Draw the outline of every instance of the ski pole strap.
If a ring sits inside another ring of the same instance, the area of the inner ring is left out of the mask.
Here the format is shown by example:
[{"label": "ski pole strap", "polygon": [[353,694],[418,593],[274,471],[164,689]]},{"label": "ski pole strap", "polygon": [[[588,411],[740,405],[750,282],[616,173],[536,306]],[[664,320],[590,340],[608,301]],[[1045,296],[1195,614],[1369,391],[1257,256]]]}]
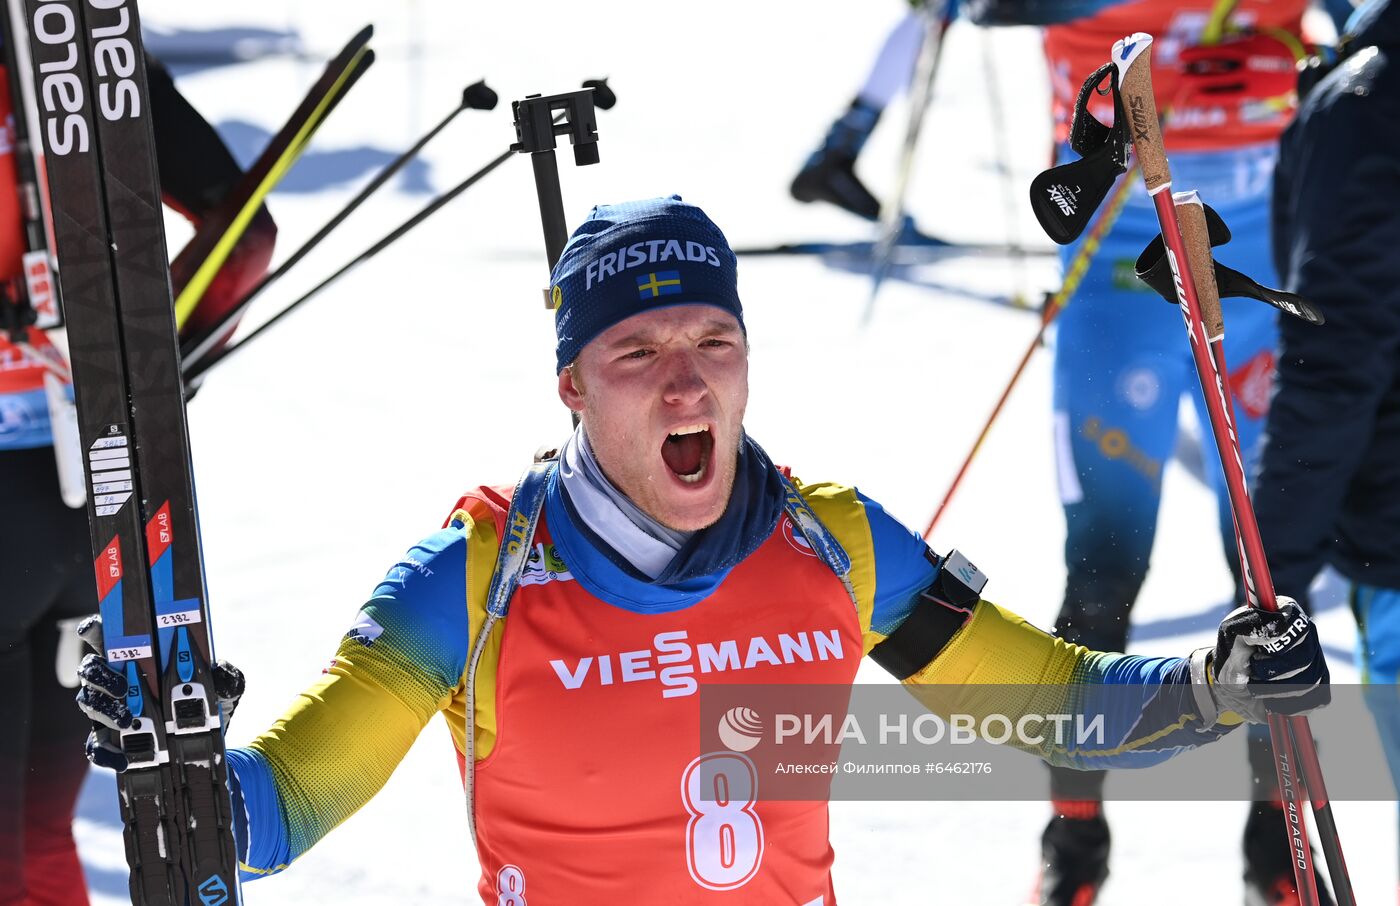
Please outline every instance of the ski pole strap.
[{"label": "ski pole strap", "polygon": [[1155,194],[1171,184],[1171,174],[1165,151],[1150,72],[1152,36],[1141,31],[1115,43],[1112,50],[1112,60],[1118,72],[1118,88],[1125,103],[1134,149],[1143,171],[1145,184],[1150,194]]},{"label": "ski pole strap", "polygon": [[[1086,157],[1108,146],[1114,153],[1120,165],[1120,171],[1126,168],[1128,137],[1124,122],[1121,95],[1116,88],[1117,71],[1112,63],[1105,63],[1085,80],[1076,98],[1069,135],[1070,148],[1082,157]],[[1097,119],[1091,111],[1089,105],[1094,95],[1107,92],[1112,95],[1115,116],[1113,126],[1107,126]],[[1108,81],[1108,89],[1103,88],[1104,81]]]},{"label": "ski pole strap", "polygon": [[[1058,244],[1068,244],[1080,236],[1118,178],[1127,169],[1128,141],[1127,120],[1117,82],[1117,72],[1112,63],[1106,63],[1088,77],[1082,86],[1076,100],[1069,138],[1070,147],[1080,158],[1054,167],[1036,176],[1031,185],[1030,194],[1032,209],[1038,221],[1049,237]],[[1105,126],[1090,111],[1089,104],[1094,94],[1112,93],[1114,108],[1113,126]]]},{"label": "ski pole strap", "polygon": [[[1245,297],[1264,302],[1287,314],[1315,325],[1325,324],[1324,314],[1310,302],[1297,294],[1263,286],[1248,276],[1216,261],[1213,265],[1214,280],[1219,297]],[[1172,305],[1178,304],[1174,280],[1162,237],[1158,234],[1145,248],[1136,261],[1135,270],[1137,277]],[[1231,240],[1231,232],[1221,217],[1210,205],[1202,203],[1205,229],[1212,247],[1224,245]],[[1182,222],[1183,234],[1187,226]]]},{"label": "ski pole strap", "polygon": [[[37,322],[36,312],[18,291],[16,282],[8,287],[0,287],[0,331],[13,343],[17,345],[27,338],[29,327]],[[12,287],[16,287],[13,292],[6,291]]]},{"label": "ski pole strap", "polygon": [[506,616],[510,600],[518,585],[520,577],[529,561],[533,541],[543,507],[549,478],[557,465],[557,460],[533,463],[524,474],[514,490],[499,547],[497,560],[487,598],[487,612],[491,617],[502,618]]},{"label": "ski pole strap", "polygon": [[859,604],[850,578],[851,564],[849,556],[833,535],[810,508],[791,480],[780,472],[779,476],[784,486],[784,511],[801,532],[813,551],[841,581],[853,603],[859,610]]}]

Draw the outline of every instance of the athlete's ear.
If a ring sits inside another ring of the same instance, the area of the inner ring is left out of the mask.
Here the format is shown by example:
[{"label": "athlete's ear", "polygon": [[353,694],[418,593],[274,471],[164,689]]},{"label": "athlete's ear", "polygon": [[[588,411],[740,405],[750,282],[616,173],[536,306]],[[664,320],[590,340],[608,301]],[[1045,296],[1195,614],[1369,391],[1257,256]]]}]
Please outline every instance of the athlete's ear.
[{"label": "athlete's ear", "polygon": [[584,408],[584,393],[583,386],[577,375],[577,360],[563,369],[558,376],[558,392],[561,400],[571,411],[582,412]]}]

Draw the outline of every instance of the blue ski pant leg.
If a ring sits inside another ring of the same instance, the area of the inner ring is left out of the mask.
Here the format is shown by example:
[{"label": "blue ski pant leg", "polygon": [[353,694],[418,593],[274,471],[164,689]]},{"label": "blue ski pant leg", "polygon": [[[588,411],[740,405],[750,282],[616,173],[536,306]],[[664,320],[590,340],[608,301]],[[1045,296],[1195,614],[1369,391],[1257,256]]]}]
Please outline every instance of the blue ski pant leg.
[{"label": "blue ski pant leg", "polygon": [[1400,791],[1400,590],[1356,584],[1353,588],[1351,602],[1358,624],[1358,662],[1361,667],[1365,698],[1375,720],[1396,789]]},{"label": "blue ski pant leg", "polygon": [[[1074,298],[1059,319],[1054,372],[1058,476],[1067,522],[1066,561],[1068,575],[1065,600],[1055,629],[1067,639],[1101,649],[1122,650],[1127,640],[1128,614],[1145,577],[1154,538],[1163,468],[1175,444],[1179,400],[1183,392],[1192,392],[1203,417],[1204,409],[1181,314],[1135,279],[1132,268],[1139,253],[1159,232],[1153,202],[1139,185],[1103,243]],[[1172,155],[1176,187],[1198,189],[1233,229],[1233,241],[1215,251],[1221,261],[1266,283],[1275,279],[1269,257],[1268,200],[1275,153],[1272,148],[1248,148],[1219,152]],[[1226,359],[1234,363],[1237,428],[1244,448],[1257,447],[1273,371],[1273,310],[1256,301],[1226,299]],[[1220,519],[1228,560],[1235,560],[1232,523],[1218,458],[1210,452],[1204,457],[1221,500]],[[1064,249],[1066,263],[1076,249]]]},{"label": "blue ski pant leg", "polygon": [[[1163,467],[1175,444],[1178,403],[1188,378],[1179,349],[1184,339],[1177,311],[1143,286],[1132,274],[1133,260],[1158,230],[1151,208],[1131,203],[1103,242],[1075,296],[1059,318],[1054,349],[1054,418],[1058,483],[1066,518],[1066,590],[1054,630],[1067,640],[1101,650],[1120,651],[1126,647],[1130,611],[1145,577],[1155,534]],[[1051,768],[1051,797],[1057,801],[1100,801],[1106,772]]]}]

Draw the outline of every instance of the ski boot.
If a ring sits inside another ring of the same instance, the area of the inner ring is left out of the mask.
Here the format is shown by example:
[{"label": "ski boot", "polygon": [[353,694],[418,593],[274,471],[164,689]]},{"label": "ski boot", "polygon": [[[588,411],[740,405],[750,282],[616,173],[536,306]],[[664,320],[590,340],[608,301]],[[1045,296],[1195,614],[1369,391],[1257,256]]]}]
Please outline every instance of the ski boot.
[{"label": "ski boot", "polygon": [[[1243,841],[1245,869],[1246,906],[1296,906],[1301,902],[1295,883],[1287,825],[1281,806],[1271,803],[1255,803],[1246,824]],[[1319,903],[1323,906],[1335,906],[1335,902],[1324,880],[1320,864],[1313,858],[1318,869],[1316,873]]]},{"label": "ski boot", "polygon": [[805,203],[821,201],[830,203],[867,220],[875,220],[879,217],[880,204],[854,173],[855,160],[878,120],[880,111],[857,98],[842,116],[833,123],[823,143],[808,159],[791,184],[790,191],[795,200]]},{"label": "ski boot", "polygon": [[1109,873],[1108,862],[1110,847],[1109,829],[1098,803],[1083,803],[1095,806],[1094,814],[1080,817],[1058,814],[1051,819],[1042,836],[1042,856],[1041,871],[1033,903],[1037,906],[1093,906],[1099,890]]}]

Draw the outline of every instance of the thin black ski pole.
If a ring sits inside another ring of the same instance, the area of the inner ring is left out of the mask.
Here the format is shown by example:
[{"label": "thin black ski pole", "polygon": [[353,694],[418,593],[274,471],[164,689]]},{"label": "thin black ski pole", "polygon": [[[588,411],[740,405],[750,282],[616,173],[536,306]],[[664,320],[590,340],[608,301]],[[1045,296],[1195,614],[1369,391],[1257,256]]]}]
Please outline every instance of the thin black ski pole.
[{"label": "thin black ski pole", "polygon": [[925,116],[930,105],[947,29],[951,22],[952,4],[946,0],[936,0],[923,8],[927,30],[911,83],[909,95],[910,112],[897,172],[896,187],[888,202],[882,206],[879,229],[871,263],[872,282],[870,295],[861,320],[862,327],[870,322],[879,290],[890,270],[895,247],[903,230],[906,198],[915,161],[915,153]]},{"label": "thin black ski pole", "polygon": [[492,110],[497,104],[497,94],[482,81],[478,81],[464,89],[459,105],[409,148],[388,164],[344,207],[276,269],[265,276],[231,309],[201,334],[182,343],[182,359],[187,373],[224,338],[261,292],[284,275],[318,245],[365,201],[420,153],[422,149],[465,109]]},{"label": "thin black ski pole", "polygon": [[[517,152],[511,147],[453,188],[438,197],[390,233],[265,322],[248,335],[193,364],[183,373],[190,391],[196,389],[204,374],[216,364],[246,345],[292,311],[309,300],[353,269],[376,255],[513,156]],[[610,109],[615,103],[616,97],[603,79],[583,82],[596,92],[596,104],[603,109]]]},{"label": "thin black ski pole", "polygon": [[248,344],[294,310],[318,294],[352,270],[375,256],[509,159],[514,152],[506,151],[451,189],[439,196],[395,229],[284,308],[246,336],[199,360],[185,369],[186,384],[195,384],[211,368]]},{"label": "thin black ski pole", "polygon": [[373,25],[364,28],[327,64],[322,74],[293,113],[246,172],[242,175],[171,263],[172,274],[180,275],[184,285],[175,296],[176,326],[183,328],[238,242],[265,197],[306,148],[310,139],[374,62],[375,52],[366,45],[373,33]]}]

